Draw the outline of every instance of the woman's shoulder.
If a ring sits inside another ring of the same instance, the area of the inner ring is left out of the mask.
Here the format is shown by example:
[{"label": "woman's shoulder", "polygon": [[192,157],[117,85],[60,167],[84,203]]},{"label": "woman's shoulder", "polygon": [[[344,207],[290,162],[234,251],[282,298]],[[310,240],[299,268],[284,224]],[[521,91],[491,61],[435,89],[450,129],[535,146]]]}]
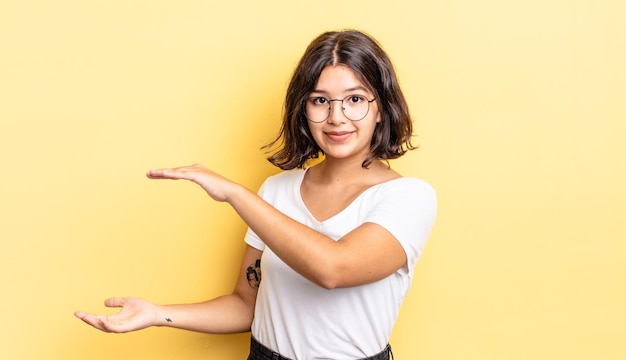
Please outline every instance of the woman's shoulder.
[{"label": "woman's shoulder", "polygon": [[430,183],[423,179],[415,177],[400,177],[396,179],[394,179],[408,187],[413,187],[427,189],[431,189],[433,192],[434,190],[433,186]]},{"label": "woman's shoulder", "polygon": [[297,184],[301,182],[304,176],[305,170],[301,169],[295,169],[293,170],[286,170],[270,176],[266,178],[262,185],[262,189],[272,189],[281,188],[285,189],[290,185]]},{"label": "woman's shoulder", "polygon": [[410,197],[417,196],[421,198],[428,197],[436,198],[436,192],[433,186],[428,182],[422,179],[414,177],[398,177],[379,184],[373,187],[378,192],[387,196],[393,195]]},{"label": "woman's shoulder", "polygon": [[266,179],[266,183],[278,183],[291,182],[303,178],[304,174],[307,171],[304,169],[294,169],[292,170],[286,170],[270,176]]}]

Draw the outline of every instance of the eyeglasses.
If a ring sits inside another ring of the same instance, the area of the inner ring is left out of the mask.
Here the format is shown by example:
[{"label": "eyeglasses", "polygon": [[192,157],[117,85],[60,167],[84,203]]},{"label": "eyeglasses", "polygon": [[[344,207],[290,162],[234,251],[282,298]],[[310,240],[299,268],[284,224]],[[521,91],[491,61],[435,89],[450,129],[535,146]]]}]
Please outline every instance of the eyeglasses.
[{"label": "eyeglasses", "polygon": [[309,121],[316,123],[320,123],[325,121],[329,118],[331,111],[331,103],[334,101],[342,101],[342,111],[346,118],[352,121],[359,121],[365,118],[369,111],[370,104],[377,99],[375,98],[368,100],[365,96],[359,95],[349,95],[342,99],[329,99],[322,97],[309,97],[306,102],[306,116]]}]

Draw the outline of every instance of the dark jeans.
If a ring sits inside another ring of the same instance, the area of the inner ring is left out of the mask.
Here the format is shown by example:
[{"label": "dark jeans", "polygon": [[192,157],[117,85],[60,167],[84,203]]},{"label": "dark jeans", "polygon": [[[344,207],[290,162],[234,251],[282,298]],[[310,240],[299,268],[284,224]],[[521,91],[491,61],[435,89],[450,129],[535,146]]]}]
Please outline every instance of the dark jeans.
[{"label": "dark jeans", "polygon": [[[292,360],[279,354],[266,347],[254,339],[254,337],[251,337],[250,353],[247,360]],[[360,360],[388,360],[393,359],[393,353],[389,344],[385,349],[379,353],[373,356],[367,358],[359,359]]]}]

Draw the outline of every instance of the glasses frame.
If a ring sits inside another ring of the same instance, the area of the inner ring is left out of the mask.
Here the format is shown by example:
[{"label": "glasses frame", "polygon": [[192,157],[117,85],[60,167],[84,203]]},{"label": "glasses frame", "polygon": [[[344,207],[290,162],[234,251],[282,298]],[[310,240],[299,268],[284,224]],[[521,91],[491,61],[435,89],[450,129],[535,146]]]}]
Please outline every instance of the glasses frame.
[{"label": "glasses frame", "polygon": [[[376,96],[370,100],[366,96],[353,94],[354,95],[348,95],[342,99],[328,99],[322,96],[315,96],[307,97],[307,102],[312,99],[325,98],[328,102],[328,115],[323,120],[319,121],[315,121],[309,118],[306,109],[306,104],[305,107],[305,115],[308,120],[314,123],[323,123],[329,119],[333,110],[332,103],[334,101],[340,101],[341,103],[342,114],[349,120],[354,122],[363,120],[369,113],[370,108],[370,104],[376,100]],[[342,103],[347,99],[354,96],[363,97],[367,102],[367,110],[363,117],[359,119],[354,120],[348,117],[345,113],[345,108]]]}]

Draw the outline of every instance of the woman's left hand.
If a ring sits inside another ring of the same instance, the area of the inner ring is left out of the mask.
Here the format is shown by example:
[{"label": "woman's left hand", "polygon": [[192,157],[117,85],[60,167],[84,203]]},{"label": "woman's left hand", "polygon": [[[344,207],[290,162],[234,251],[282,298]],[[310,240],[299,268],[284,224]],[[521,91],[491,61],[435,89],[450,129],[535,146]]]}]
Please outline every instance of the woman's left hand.
[{"label": "woman's left hand", "polygon": [[182,179],[191,181],[201,186],[214,200],[223,202],[228,200],[230,192],[234,190],[237,184],[227,179],[199,164],[174,168],[156,169],[152,169],[147,172],[147,177],[151,179],[168,179],[177,180]]}]

